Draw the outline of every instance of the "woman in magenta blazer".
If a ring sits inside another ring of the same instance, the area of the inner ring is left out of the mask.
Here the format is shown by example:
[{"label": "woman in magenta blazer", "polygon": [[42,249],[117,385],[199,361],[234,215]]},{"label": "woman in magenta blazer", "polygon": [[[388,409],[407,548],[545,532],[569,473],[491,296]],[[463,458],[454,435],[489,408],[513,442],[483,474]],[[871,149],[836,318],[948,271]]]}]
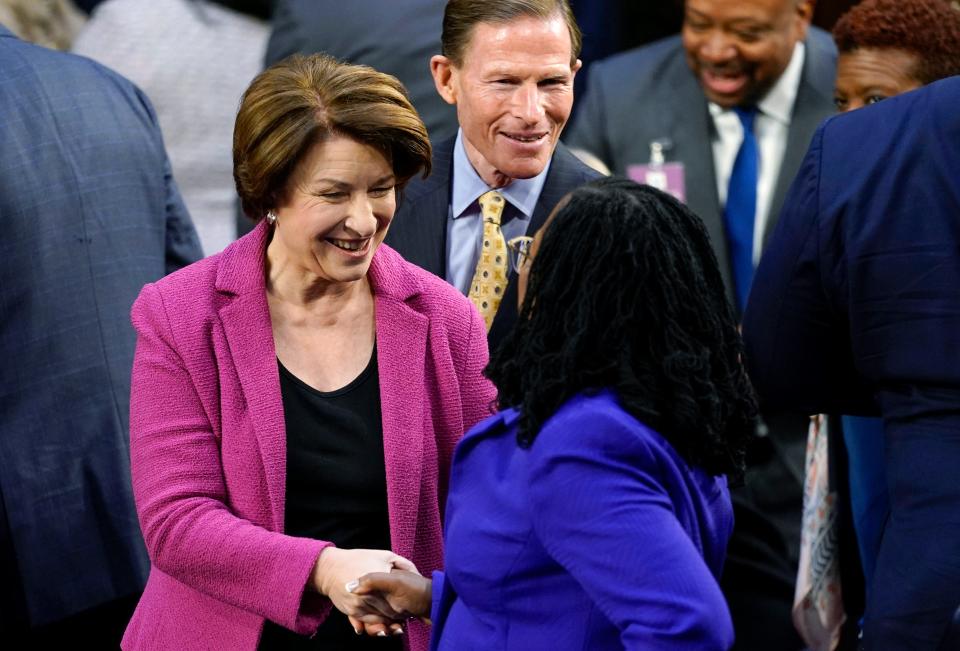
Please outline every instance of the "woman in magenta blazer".
[{"label": "woman in magenta blazer", "polygon": [[[394,213],[397,193],[411,176],[430,167],[430,148],[425,128],[394,77],[315,56],[293,57],[255,78],[239,106],[234,143],[235,178],[245,213],[260,221],[255,230],[223,251],[143,289],[132,311],[138,334],[131,403],[132,473],[139,517],[152,564],[149,582],[123,640],[123,649],[205,649],[396,648],[426,649],[428,633],[415,621],[402,639],[399,629],[345,617],[358,614],[359,600],[344,585],[364,573],[401,568],[429,572],[442,566],[441,520],[452,450],[464,431],[490,413],[495,391],[480,373],[488,358],[483,322],[466,298],[444,282],[410,264],[381,244]],[[363,626],[378,627],[387,640],[354,635]],[[395,615],[384,601],[381,616]]]}]

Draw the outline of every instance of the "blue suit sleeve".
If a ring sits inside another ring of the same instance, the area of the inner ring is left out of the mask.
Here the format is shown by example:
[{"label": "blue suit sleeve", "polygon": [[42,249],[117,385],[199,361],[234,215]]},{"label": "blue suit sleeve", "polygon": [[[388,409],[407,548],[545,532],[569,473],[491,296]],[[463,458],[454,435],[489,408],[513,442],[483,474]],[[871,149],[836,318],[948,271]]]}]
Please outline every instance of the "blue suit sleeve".
[{"label": "blue suit sleeve", "polygon": [[690,649],[709,650],[729,648],[733,642],[733,630],[728,609],[719,587],[697,548],[678,522],[669,497],[658,478],[658,462],[643,437],[643,430],[627,416],[584,411],[577,415],[548,423],[532,445],[530,471],[530,509],[534,530],[547,552],[574,577],[605,616],[618,628],[625,649],[664,650]]},{"label": "blue suit sleeve", "polygon": [[607,166],[612,168],[613,162],[610,155],[608,145],[605,141],[606,113],[605,102],[602,85],[604,68],[602,62],[595,62],[591,68],[588,88],[579,107],[577,115],[568,135],[564,139],[569,147],[585,150],[601,159]]},{"label": "blue suit sleeve", "polygon": [[187,209],[183,201],[173,175],[169,161],[165,159],[164,180],[166,191],[166,272],[171,273],[202,258],[203,253],[199,238]]},{"label": "blue suit sleeve", "polygon": [[821,213],[819,191],[824,133],[829,121],[819,128],[785,201],[776,229],[757,269],[743,321],[743,333],[750,376],[765,408],[785,409],[809,413],[840,413],[870,415],[876,412],[871,395],[855,368],[851,352],[846,316],[834,303],[831,292],[837,292],[837,260],[843,252],[833,250],[841,244],[830,234],[834,225]]}]

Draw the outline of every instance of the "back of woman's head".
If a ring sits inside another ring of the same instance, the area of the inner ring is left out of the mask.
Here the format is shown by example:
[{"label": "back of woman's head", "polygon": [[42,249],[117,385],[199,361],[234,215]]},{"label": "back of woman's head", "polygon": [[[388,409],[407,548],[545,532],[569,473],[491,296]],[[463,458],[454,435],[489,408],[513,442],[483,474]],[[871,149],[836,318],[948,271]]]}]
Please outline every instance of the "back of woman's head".
[{"label": "back of woman's head", "polygon": [[527,290],[517,325],[498,350],[486,373],[498,385],[500,405],[521,408],[519,444],[530,445],[545,420],[565,401],[579,391],[613,387],[627,411],[664,436],[684,458],[714,474],[726,473],[737,478],[742,474],[745,445],[751,433],[756,407],[741,361],[741,347],[734,313],[726,297],[723,282],[704,225],[692,212],[669,195],[624,179],[604,178],[575,190],[548,225],[532,265]]}]

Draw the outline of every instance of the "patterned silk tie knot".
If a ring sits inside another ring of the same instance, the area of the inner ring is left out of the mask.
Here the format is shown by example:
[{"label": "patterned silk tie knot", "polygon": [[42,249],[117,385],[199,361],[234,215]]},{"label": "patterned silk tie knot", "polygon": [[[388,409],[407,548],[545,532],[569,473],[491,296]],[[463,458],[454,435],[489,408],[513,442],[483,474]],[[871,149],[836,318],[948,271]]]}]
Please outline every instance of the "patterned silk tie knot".
[{"label": "patterned silk tie knot", "polygon": [[505,203],[503,196],[498,191],[487,191],[479,199],[483,221],[483,239],[482,246],[468,296],[480,312],[489,331],[503,296],[507,284],[508,258],[506,243],[500,225]]}]

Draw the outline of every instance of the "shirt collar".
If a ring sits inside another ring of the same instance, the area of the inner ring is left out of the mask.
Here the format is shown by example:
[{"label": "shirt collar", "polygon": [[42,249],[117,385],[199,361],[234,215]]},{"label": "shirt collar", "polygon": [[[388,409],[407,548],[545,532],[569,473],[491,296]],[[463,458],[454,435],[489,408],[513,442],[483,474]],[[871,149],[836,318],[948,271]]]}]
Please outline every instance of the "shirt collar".
[{"label": "shirt collar", "polygon": [[[788,65],[775,84],[758,104],[758,108],[760,113],[777,121],[786,126],[790,126],[794,104],[797,96],[805,58],[805,45],[801,42],[797,42]],[[711,102],[709,108],[711,115],[715,117],[725,112],[723,108]]]},{"label": "shirt collar", "polygon": [[[456,219],[472,206],[481,195],[491,189],[481,178],[468,159],[463,142],[462,129],[458,131],[453,154],[453,177],[451,197],[452,217]],[[507,187],[499,189],[509,204],[518,210],[520,214],[514,216],[527,220],[531,218],[543,187],[552,161],[552,157],[540,174],[528,179],[514,179]]]}]

